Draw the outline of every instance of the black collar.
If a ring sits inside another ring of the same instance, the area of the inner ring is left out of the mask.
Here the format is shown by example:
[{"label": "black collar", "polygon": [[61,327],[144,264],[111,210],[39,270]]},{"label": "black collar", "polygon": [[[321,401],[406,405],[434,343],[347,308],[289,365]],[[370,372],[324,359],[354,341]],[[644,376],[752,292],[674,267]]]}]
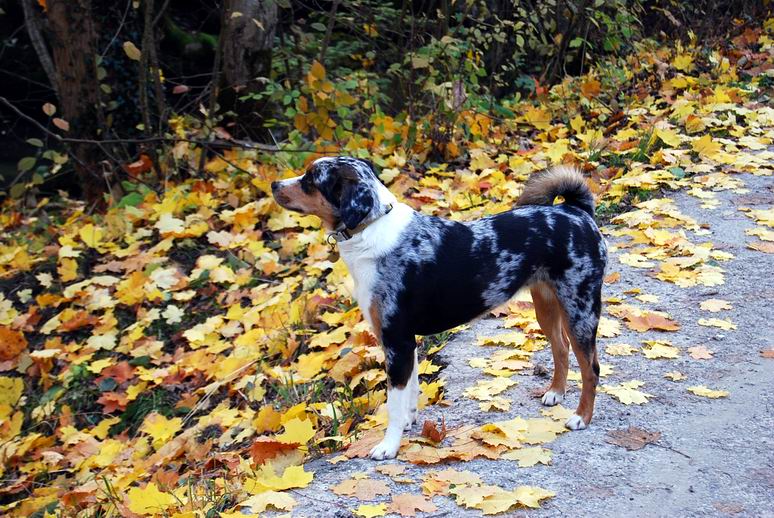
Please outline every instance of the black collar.
[{"label": "black collar", "polygon": [[393,208],[393,204],[388,204],[379,216],[361,224],[351,230],[350,230],[345,227],[328,234],[327,239],[328,243],[332,245],[341,242],[349,240],[355,235],[361,232],[370,225],[382,217],[390,213]]}]

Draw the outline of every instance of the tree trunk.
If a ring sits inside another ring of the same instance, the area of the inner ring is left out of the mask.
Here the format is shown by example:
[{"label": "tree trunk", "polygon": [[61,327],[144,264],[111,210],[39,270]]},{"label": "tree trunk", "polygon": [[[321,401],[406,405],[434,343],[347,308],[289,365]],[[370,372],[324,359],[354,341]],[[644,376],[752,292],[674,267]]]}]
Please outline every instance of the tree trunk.
[{"label": "tree trunk", "polygon": [[[69,124],[68,137],[82,139],[95,139],[98,135],[98,117],[99,87],[97,79],[95,33],[91,10],[91,0],[48,0],[47,5],[48,18],[53,35],[51,45],[56,70],[59,102],[62,116]],[[100,153],[97,144],[77,143],[73,145],[73,164],[85,198],[91,204],[102,205],[106,184],[99,167]]]},{"label": "tree trunk", "polygon": [[240,102],[238,98],[250,92],[260,91],[263,87],[258,78],[269,76],[271,69],[272,49],[278,17],[277,1],[272,0],[225,0],[220,39],[222,66],[219,101],[222,110],[235,112],[236,132],[254,138],[262,133],[261,123],[266,109],[265,103],[252,101]]}]

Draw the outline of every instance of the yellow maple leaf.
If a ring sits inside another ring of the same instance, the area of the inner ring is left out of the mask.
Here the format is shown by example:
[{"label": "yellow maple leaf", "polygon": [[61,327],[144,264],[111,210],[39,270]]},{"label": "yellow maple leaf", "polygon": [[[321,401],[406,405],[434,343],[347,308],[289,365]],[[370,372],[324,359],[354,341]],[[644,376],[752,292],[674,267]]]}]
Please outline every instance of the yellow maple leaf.
[{"label": "yellow maple leaf", "polygon": [[664,377],[673,381],[681,381],[686,379],[686,375],[678,371],[671,371],[664,374]]},{"label": "yellow maple leaf", "polygon": [[277,510],[291,511],[297,502],[291,495],[276,491],[266,491],[266,492],[254,495],[238,504],[239,507],[249,507],[251,513],[262,513],[270,506]]},{"label": "yellow maple leaf", "polygon": [[534,486],[518,486],[513,492],[514,496],[520,504],[532,508],[540,508],[539,504],[541,500],[554,497],[556,493]]},{"label": "yellow maple leaf", "polygon": [[598,336],[605,338],[611,338],[617,336],[621,334],[621,325],[619,321],[608,318],[604,316],[600,318],[598,329]]},{"label": "yellow maple leaf", "polygon": [[79,230],[79,235],[81,239],[88,247],[97,249],[104,236],[104,231],[99,227],[95,227],[91,224],[87,224]]},{"label": "yellow maple leaf", "polygon": [[628,344],[622,343],[617,344],[610,344],[606,346],[605,351],[607,354],[615,356],[629,356],[633,354],[637,349]]},{"label": "yellow maple leaf", "polygon": [[146,417],[140,429],[152,437],[152,444],[155,449],[158,449],[175,436],[182,427],[182,420],[180,417],[169,419],[159,413],[153,412]]},{"label": "yellow maple leaf", "polygon": [[143,489],[135,487],[128,490],[126,497],[128,501],[127,508],[134,513],[142,515],[151,515],[162,514],[168,509],[178,503],[173,495],[159,490],[155,483],[151,482]]},{"label": "yellow maple leaf", "polygon": [[693,141],[691,145],[693,150],[694,151],[701,156],[705,156],[712,158],[717,155],[721,148],[721,144],[713,141],[712,137],[708,133],[702,137]]},{"label": "yellow maple leaf", "polygon": [[387,503],[380,503],[378,504],[362,504],[356,509],[352,511],[355,515],[360,516],[364,518],[372,518],[376,517],[385,516],[387,512]]},{"label": "yellow maple leaf", "polygon": [[666,144],[671,147],[676,147],[680,145],[682,141],[678,133],[670,129],[660,127],[656,129],[656,135],[660,140]]},{"label": "yellow maple leaf", "polygon": [[303,445],[305,444],[315,435],[316,431],[310,420],[304,420],[297,418],[295,418],[283,424],[285,431],[281,434],[277,435],[276,439],[281,442],[291,444],[295,443]]},{"label": "yellow maple leaf", "polygon": [[312,480],[315,475],[311,472],[306,472],[303,466],[291,466],[286,468],[281,476],[277,475],[271,462],[266,462],[255,473],[255,477],[247,479],[244,484],[244,490],[251,494],[258,494],[272,490],[283,490],[291,488],[302,488],[307,486]]},{"label": "yellow maple leaf", "polygon": [[650,359],[673,359],[679,357],[679,350],[666,340],[654,340],[650,341],[645,341],[645,346],[642,350],[643,355]]},{"label": "yellow maple leaf", "polygon": [[510,346],[517,347],[523,345],[527,340],[527,335],[519,331],[512,332],[491,336],[483,336],[477,337],[477,344],[484,346],[492,345],[499,346]]},{"label": "yellow maple leaf", "polygon": [[673,61],[673,66],[678,70],[685,72],[690,72],[693,67],[693,57],[692,55],[684,53],[676,55]]},{"label": "yellow maple leaf", "polygon": [[487,400],[517,384],[517,382],[509,378],[502,377],[498,377],[491,380],[479,380],[474,387],[469,387],[464,391],[464,395],[473,399],[482,400]]},{"label": "yellow maple leaf", "polygon": [[24,387],[23,379],[21,378],[0,377],[0,405],[6,405],[13,407],[20,400]]},{"label": "yellow maple leaf", "polygon": [[719,398],[728,397],[730,392],[723,390],[714,390],[702,385],[698,386],[692,386],[687,388],[688,391],[696,395],[714,399]]},{"label": "yellow maple leaf", "polygon": [[551,463],[552,451],[538,446],[536,447],[531,447],[518,449],[507,452],[501,456],[501,458],[518,461],[519,467],[530,467],[539,463],[547,465]]},{"label": "yellow maple leaf", "polygon": [[703,318],[698,320],[698,324],[703,326],[714,327],[718,327],[725,330],[729,330],[736,329],[737,325],[727,319],[720,319],[716,318],[704,319]]},{"label": "yellow maple leaf", "polygon": [[616,398],[622,403],[626,405],[635,404],[643,404],[648,402],[648,398],[653,396],[636,389],[644,385],[644,382],[636,380],[632,380],[618,385],[604,385],[600,386],[599,391],[610,395]]}]

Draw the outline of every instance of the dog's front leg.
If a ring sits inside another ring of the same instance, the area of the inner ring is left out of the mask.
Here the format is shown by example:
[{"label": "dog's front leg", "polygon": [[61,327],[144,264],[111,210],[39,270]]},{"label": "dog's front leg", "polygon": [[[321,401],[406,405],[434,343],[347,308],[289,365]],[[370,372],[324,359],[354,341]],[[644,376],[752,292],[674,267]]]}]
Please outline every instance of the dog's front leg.
[{"label": "dog's front leg", "polygon": [[404,429],[411,424],[413,417],[412,408],[416,408],[416,401],[412,402],[412,398],[417,399],[416,391],[412,389],[411,377],[415,368],[415,345],[414,338],[412,335],[410,340],[391,341],[387,339],[384,340],[388,379],[389,384],[387,394],[388,424],[384,439],[370,451],[371,458],[377,460],[390,459],[395,457],[399,449]]}]

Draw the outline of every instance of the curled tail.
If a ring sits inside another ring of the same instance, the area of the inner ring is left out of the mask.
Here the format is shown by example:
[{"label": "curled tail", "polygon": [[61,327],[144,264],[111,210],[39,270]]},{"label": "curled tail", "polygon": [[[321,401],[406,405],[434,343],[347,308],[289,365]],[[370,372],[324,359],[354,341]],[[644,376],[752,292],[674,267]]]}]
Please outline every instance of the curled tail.
[{"label": "curled tail", "polygon": [[594,198],[580,170],[573,166],[560,165],[539,173],[532,174],[528,179],[521,195],[517,201],[517,205],[553,205],[555,197],[560,196],[564,198],[564,203],[582,209],[593,217],[595,207]]}]

